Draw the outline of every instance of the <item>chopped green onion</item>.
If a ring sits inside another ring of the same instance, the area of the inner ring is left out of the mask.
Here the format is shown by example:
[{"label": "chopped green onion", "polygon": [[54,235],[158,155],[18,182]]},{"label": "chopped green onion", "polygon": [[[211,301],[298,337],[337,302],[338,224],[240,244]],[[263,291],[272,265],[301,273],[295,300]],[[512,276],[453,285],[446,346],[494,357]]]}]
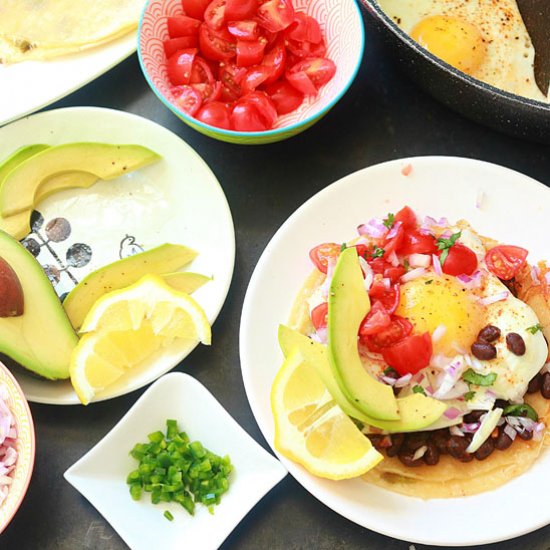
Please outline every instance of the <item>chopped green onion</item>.
[{"label": "chopped green onion", "polygon": [[170,521],[173,521],[174,517],[172,513],[168,510],[165,510],[163,516]]},{"label": "chopped green onion", "polygon": [[543,329],[542,325],[539,323],[538,323],[534,325],[529,327],[528,326],[526,330],[530,332],[531,334],[535,334]]},{"label": "chopped green onion", "polygon": [[480,374],[475,372],[474,370],[470,368],[463,374],[463,378],[468,384],[472,384],[480,386],[488,386],[492,385],[495,381],[497,377],[497,373],[492,373],[485,375]]}]

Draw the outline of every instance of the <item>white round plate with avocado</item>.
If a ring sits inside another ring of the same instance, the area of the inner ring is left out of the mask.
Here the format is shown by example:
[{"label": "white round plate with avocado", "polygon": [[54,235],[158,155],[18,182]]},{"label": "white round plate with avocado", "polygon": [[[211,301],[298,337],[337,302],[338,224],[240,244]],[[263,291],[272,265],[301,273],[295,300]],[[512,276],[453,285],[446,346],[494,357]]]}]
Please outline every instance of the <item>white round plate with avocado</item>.
[{"label": "white round plate with avocado", "polygon": [[[58,296],[62,298],[89,274],[111,263],[166,244],[183,245],[197,252],[197,256],[183,269],[211,278],[192,295],[202,307],[210,323],[214,322],[226,298],[234,268],[235,240],[231,213],[221,186],[207,165],[196,152],[172,132],[153,122],[135,115],[107,109],[80,107],[44,112],[18,121],[0,129],[0,159],[5,159],[21,147],[37,144],[53,146],[83,142],[95,142],[103,144],[132,144],[148,148],[161,156],[160,160],[108,181],[101,180],[86,188],[74,188],[58,191],[38,203],[30,219],[31,232],[21,241],[44,268]],[[179,349],[171,347],[152,365],[123,377],[97,395],[97,401],[122,395],[146,385],[179,364],[195,347],[194,343]],[[52,381],[37,377],[26,369],[15,367],[14,372],[28,400],[47,404],[78,404],[79,400],[69,381]],[[33,342],[32,348],[46,351],[64,339],[47,325],[56,326],[55,319],[42,311],[41,328],[22,324],[20,332],[23,339],[41,340],[40,346]],[[23,297],[36,312],[40,293]],[[78,155],[79,146],[62,149]],[[92,153],[89,148],[82,155],[89,158]]]},{"label": "white round plate with avocado", "polygon": [[[240,338],[241,367],[246,391],[253,413],[267,441],[273,446],[274,432],[270,400],[271,384],[283,361],[277,338],[277,325],[287,322],[294,300],[313,267],[308,255],[311,248],[324,242],[345,242],[356,236],[356,227],[374,217],[382,217],[407,205],[420,214],[452,220],[467,219],[481,234],[528,248],[531,263],[548,258],[547,236],[550,232],[550,190],[540,183],[524,175],[499,166],[475,160],[451,157],[419,157],[393,161],[370,167],[350,175],[327,187],[303,204],[281,227],[267,246],[255,269],[246,294],[241,321]],[[543,450],[535,465],[527,472],[495,490],[470,497],[426,500],[404,496],[366,483],[360,479],[333,481],[313,476],[298,464],[278,455],[291,474],[313,495],[336,512],[362,526],[388,536],[416,543],[446,546],[476,545],[497,542],[522,535],[550,523],[550,514],[545,495],[550,494],[550,452]]]}]

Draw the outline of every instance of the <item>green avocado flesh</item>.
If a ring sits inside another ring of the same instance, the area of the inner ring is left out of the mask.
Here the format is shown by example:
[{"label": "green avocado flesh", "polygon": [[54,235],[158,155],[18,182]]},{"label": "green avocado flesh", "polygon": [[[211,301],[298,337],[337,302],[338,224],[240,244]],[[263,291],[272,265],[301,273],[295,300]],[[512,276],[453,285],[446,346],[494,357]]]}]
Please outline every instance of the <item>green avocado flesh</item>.
[{"label": "green avocado flesh", "polygon": [[0,351],[13,359],[29,370],[47,379],[69,379],[69,368],[71,353],[79,340],[48,278],[37,261],[20,243],[4,232],[0,230],[0,255],[12,268],[20,280],[24,297],[24,312],[21,316],[0,318]]},{"label": "green avocado flesh", "polygon": [[[114,262],[104,266],[85,277],[67,296],[63,304],[72,325],[76,329],[80,328],[87,314],[95,302],[106,293],[129,286],[148,274],[171,274],[192,261],[198,255],[195,251],[185,246],[172,244],[165,244],[157,247]],[[171,286],[178,285],[177,281]]]},{"label": "green avocado flesh", "polygon": [[32,156],[12,169],[5,178],[0,189],[0,202],[2,217],[10,216],[26,210],[32,209],[37,189],[47,179],[54,177],[61,177],[64,172],[86,172],[97,178],[108,180],[142,167],[160,159],[159,155],[147,148],[139,145],[117,145],[102,143],[84,142],[82,143],[72,143],[50,147]]},{"label": "green avocado flesh", "polygon": [[369,425],[391,433],[418,431],[436,422],[447,408],[444,403],[419,393],[396,399],[400,417],[399,420],[386,421],[370,417],[357,408],[349,401],[341,390],[335,379],[329,363],[325,346],[315,342],[306,336],[281,324],[278,335],[280,346],[286,358],[292,351],[297,349],[303,358],[314,367],[331,395],[346,414]]}]

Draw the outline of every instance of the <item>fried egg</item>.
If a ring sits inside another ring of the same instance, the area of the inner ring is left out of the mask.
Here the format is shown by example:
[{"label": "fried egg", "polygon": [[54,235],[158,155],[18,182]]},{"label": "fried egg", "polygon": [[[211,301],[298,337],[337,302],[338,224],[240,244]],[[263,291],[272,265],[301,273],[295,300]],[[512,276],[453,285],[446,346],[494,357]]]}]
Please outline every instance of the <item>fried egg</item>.
[{"label": "fried egg", "polygon": [[548,93],[544,95],[536,84],[534,73],[534,63],[535,51],[515,0],[378,0],[379,5],[396,24],[426,49],[454,67],[480,80],[506,91],[541,101],[549,101]]}]

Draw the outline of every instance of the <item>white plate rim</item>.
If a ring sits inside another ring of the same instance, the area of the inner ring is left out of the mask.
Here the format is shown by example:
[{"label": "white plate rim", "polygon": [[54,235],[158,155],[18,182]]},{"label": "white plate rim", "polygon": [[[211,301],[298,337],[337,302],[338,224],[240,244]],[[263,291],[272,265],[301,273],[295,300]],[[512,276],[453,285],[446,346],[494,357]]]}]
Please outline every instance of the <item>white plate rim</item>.
[{"label": "white plate rim", "polygon": [[[534,192],[544,193],[546,200],[550,202],[549,189],[542,183],[530,177],[508,168],[476,159],[452,156],[419,156],[392,160],[371,166],[345,176],[315,194],[295,210],[274,235],[267,245],[254,270],[246,293],[241,317],[240,342],[241,371],[248,400],[257,423],[267,442],[292,476],[309,492],[322,503],[337,513],[362,526],[387,536],[415,543],[442,546],[466,546],[493,543],[521,536],[544,526],[550,523],[550,512],[542,519],[535,520],[526,525],[516,527],[509,522],[511,529],[508,533],[495,536],[489,534],[466,536],[453,539],[436,539],[428,535],[424,536],[410,535],[396,528],[382,528],[371,521],[364,510],[350,510],[340,494],[332,496],[328,487],[337,482],[317,479],[300,466],[284,457],[274,449],[272,438],[272,417],[264,415],[264,407],[254,385],[253,368],[258,368],[257,361],[254,367],[251,362],[251,348],[252,334],[249,327],[254,313],[254,302],[258,302],[261,291],[261,284],[265,282],[264,270],[272,255],[277,256],[277,248],[285,236],[292,233],[293,226],[310,210],[330,194],[351,185],[353,179],[362,174],[380,172],[390,170],[401,172],[410,165],[414,167],[427,164],[442,167],[449,163],[459,166],[477,167],[481,170],[488,170],[504,177],[512,178]],[[409,499],[416,502],[426,502],[419,499],[394,494],[382,489],[375,488],[399,499]],[[270,325],[275,343],[278,322],[286,322],[286,318],[276,320]],[[471,196],[472,203],[483,200],[483,195]],[[375,214],[382,217],[386,212],[383,207]],[[458,499],[437,499],[438,504]],[[354,228],[351,222],[348,239],[352,237]],[[324,240],[321,238],[310,245],[313,246]],[[289,301],[287,315],[293,300],[293,296]],[[437,212],[428,212],[445,216],[445,212]],[[529,474],[540,465],[535,463]],[[507,487],[522,476],[503,486]],[[270,307],[263,302],[264,311]],[[494,494],[494,490],[480,496]],[[480,495],[466,498],[475,500]]]}]

